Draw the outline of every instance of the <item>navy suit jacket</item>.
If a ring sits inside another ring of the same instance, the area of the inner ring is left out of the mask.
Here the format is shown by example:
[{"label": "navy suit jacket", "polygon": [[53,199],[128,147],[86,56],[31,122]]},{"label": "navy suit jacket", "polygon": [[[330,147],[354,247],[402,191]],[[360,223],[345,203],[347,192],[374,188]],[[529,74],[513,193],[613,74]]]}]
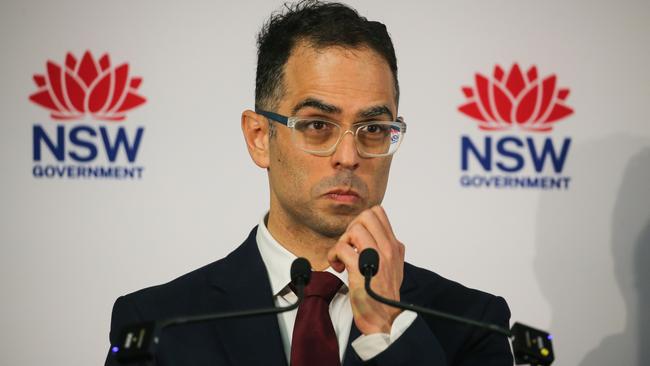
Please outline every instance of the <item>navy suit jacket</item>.
[{"label": "navy suit jacket", "polygon": [[[118,298],[113,308],[110,338],[112,344],[116,344],[121,327],[129,323],[169,318],[179,316],[270,307],[274,306],[269,279],[257,246],[255,228],[242,245],[224,258],[163,285],[148,288]],[[283,365],[287,365],[276,314],[249,318],[227,319],[170,328],[163,332],[157,354],[156,365],[162,366]],[[382,353],[364,363],[349,344],[361,334],[353,322],[342,366],[366,365],[505,366],[513,365],[509,342],[505,336],[446,320],[418,316],[408,329]],[[503,298],[468,288],[428,271],[406,263],[400,294],[403,301],[508,327],[510,312]],[[107,366],[118,365],[109,352],[106,361]]]}]

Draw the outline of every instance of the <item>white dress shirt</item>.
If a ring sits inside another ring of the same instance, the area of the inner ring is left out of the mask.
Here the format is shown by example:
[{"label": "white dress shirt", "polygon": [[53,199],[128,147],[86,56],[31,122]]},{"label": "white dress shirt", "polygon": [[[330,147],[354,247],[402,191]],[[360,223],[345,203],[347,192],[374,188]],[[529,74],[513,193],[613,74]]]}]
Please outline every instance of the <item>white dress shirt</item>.
[{"label": "white dress shirt", "polygon": [[[259,224],[256,236],[257,245],[269,277],[274,300],[276,306],[287,306],[297,301],[297,295],[289,288],[290,278],[290,267],[296,256],[285,248],[274,239],[267,228],[263,217]],[[349,297],[348,278],[347,270],[339,273],[330,267],[326,270],[340,279],[343,284],[330,303],[329,311],[338,342],[340,359],[342,364],[353,320],[353,315]],[[360,336],[352,342],[352,346],[361,359],[366,361],[374,357],[383,351],[400,337],[416,318],[417,314],[410,311],[403,311],[397,316],[392,325],[390,334],[378,333]],[[290,354],[293,329],[298,309],[278,314],[278,319],[281,336],[287,361],[290,362]]]}]

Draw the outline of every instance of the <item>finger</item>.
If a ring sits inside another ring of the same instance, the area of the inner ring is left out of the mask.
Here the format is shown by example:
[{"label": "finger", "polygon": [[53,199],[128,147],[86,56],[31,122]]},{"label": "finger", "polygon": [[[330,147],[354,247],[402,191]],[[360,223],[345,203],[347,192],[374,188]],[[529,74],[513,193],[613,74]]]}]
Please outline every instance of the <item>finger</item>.
[{"label": "finger", "polygon": [[390,255],[390,252],[394,250],[395,246],[387,234],[387,227],[385,227],[379,219],[374,211],[370,210],[366,210],[360,215],[357,223],[362,225],[371,236],[376,244],[377,248],[381,253]]},{"label": "finger", "polygon": [[[338,254],[340,250],[339,246],[343,245],[350,246],[348,242],[348,234],[346,231],[341,237],[337,243],[327,252],[327,260],[332,268],[336,271],[340,273],[345,269],[345,264]],[[357,251],[353,247],[352,250]]]},{"label": "finger", "polygon": [[396,241],[397,241],[397,239],[395,235],[391,224],[386,213],[384,207],[378,205],[371,208],[371,209],[376,215],[379,220],[386,229],[387,234],[391,240]]},{"label": "finger", "polygon": [[378,219],[386,230],[390,242],[392,246],[394,251],[393,253],[397,252],[397,257],[403,262],[405,255],[405,245],[400,241],[396,237],[385,210],[382,206],[377,205],[371,208],[376,215]]},{"label": "finger", "polygon": [[336,245],[334,247],[330,248],[329,252],[328,250],[327,258],[330,265],[334,270],[340,273],[344,271],[345,269],[345,264],[339,259],[337,254],[336,252],[338,249]]},{"label": "finger", "polygon": [[398,247],[403,254],[404,248],[405,250],[405,245],[399,240],[396,239],[396,242]]},{"label": "finger", "polygon": [[361,223],[356,223],[355,225],[349,226],[345,233],[340,237],[338,243],[328,251],[328,261],[330,262],[330,266],[338,272],[342,272],[346,266],[338,256],[339,245],[343,245],[352,249],[357,255],[366,248],[371,247],[378,250],[373,238]]},{"label": "finger", "polygon": [[361,220],[354,225],[349,228],[345,236],[342,241],[349,243],[349,245],[353,247],[357,253],[361,253],[364,249],[368,248],[372,248],[379,251],[379,248],[375,238],[369,231]]},{"label": "finger", "polygon": [[405,245],[400,241],[396,237],[385,210],[382,206],[377,205],[372,208],[378,218],[387,229],[387,233],[391,242],[396,246],[400,256],[402,259],[402,261],[405,256]]},{"label": "finger", "polygon": [[359,273],[358,268],[358,255],[352,247],[346,242],[338,242],[332,249],[328,254],[328,260],[332,268],[342,262],[349,274]]}]

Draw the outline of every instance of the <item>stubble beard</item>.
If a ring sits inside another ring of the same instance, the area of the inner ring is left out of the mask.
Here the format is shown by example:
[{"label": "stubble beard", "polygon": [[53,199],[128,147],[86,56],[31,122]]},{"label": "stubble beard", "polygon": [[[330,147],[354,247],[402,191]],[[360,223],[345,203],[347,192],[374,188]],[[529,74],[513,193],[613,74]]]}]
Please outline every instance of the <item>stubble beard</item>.
[{"label": "stubble beard", "polygon": [[[338,239],[346,230],[351,221],[364,210],[369,207],[368,196],[368,187],[365,182],[351,171],[344,171],[333,176],[325,178],[312,188],[310,192],[311,201],[307,202],[297,203],[291,208],[285,207],[295,222],[320,236],[331,239]],[[360,202],[354,205],[330,203],[326,203],[327,207],[320,206],[323,194],[332,189],[342,187],[351,189],[357,192],[360,198]]]},{"label": "stubble beard", "polygon": [[334,212],[324,212],[311,207],[307,208],[306,212],[302,213],[299,219],[303,225],[318,235],[331,239],[338,239],[346,230],[349,223],[359,214],[358,210],[344,206]]}]

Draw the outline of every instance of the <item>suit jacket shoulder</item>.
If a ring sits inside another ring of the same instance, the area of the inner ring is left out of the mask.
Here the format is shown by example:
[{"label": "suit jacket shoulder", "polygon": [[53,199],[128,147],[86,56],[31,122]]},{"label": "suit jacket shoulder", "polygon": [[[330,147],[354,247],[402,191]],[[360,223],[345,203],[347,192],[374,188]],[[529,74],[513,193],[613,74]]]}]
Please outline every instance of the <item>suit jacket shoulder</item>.
[{"label": "suit jacket shoulder", "polygon": [[[146,288],[118,298],[113,309],[110,337],[111,344],[117,344],[120,330],[125,324],[154,320],[159,320],[183,316],[226,312],[240,310],[267,308],[273,306],[272,293],[267,273],[255,241],[256,229],[253,229],[244,243],[224,258],[193,271],[165,284]],[[157,365],[184,365],[191,361],[191,365],[250,365],[259,364],[282,365],[286,363],[276,315],[268,315],[250,318],[224,319],[218,321],[187,325],[167,329],[163,332],[157,354]],[[105,365],[118,365],[109,353]],[[253,347],[257,352],[249,352]]]},{"label": "suit jacket shoulder", "polygon": [[131,305],[141,321],[157,320],[196,312],[197,304],[204,302],[203,298],[206,294],[206,288],[210,288],[211,278],[219,273],[222,265],[227,265],[227,257],[226,257],[183,275],[169,282],[162,284],[142,289],[120,297],[117,301]]},{"label": "suit jacket shoulder", "polygon": [[[451,314],[498,325],[505,328],[509,328],[510,311],[504,299],[500,297],[475,289],[471,289],[428,270],[405,263],[404,278],[402,289],[402,301],[408,302]],[[475,327],[440,318],[424,317],[423,320],[436,337],[445,352],[447,363],[451,365],[512,365],[512,357],[508,339],[502,335]]]}]

